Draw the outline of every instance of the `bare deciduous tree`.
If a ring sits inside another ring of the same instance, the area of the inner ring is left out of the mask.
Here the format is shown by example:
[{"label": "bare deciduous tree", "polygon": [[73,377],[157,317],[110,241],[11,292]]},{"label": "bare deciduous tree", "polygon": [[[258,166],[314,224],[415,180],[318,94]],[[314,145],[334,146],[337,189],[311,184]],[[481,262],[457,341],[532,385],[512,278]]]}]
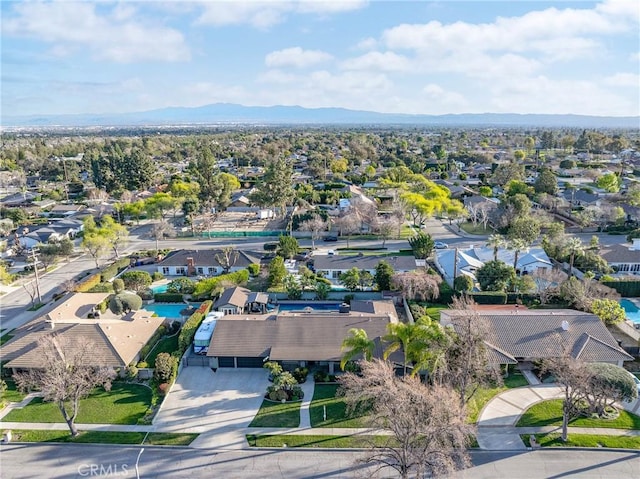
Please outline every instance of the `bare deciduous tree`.
[{"label": "bare deciduous tree", "polygon": [[394,233],[398,231],[400,222],[397,217],[390,216],[388,217],[378,217],[374,220],[373,227],[376,232],[381,236],[383,240],[382,246],[384,249],[386,242]]},{"label": "bare deciduous tree", "polygon": [[322,232],[326,231],[327,227],[327,222],[322,219],[319,215],[314,215],[311,218],[303,222],[299,226],[299,230],[306,231],[311,233],[312,245],[312,250],[315,250],[315,242],[320,236]]},{"label": "bare deciduous tree", "polygon": [[15,374],[16,383],[21,390],[37,389],[42,392],[45,401],[55,402],[62,414],[70,430],[72,436],[77,436],[78,432],[75,421],[79,411],[80,399],[87,397],[95,387],[102,386],[109,391],[115,372],[110,368],[106,368],[96,364],[95,347],[94,343],[78,338],[69,338],[61,335],[51,334],[40,339],[38,343],[38,349],[42,367]]},{"label": "bare deciduous tree", "polygon": [[336,225],[341,236],[344,235],[347,237],[347,247],[349,247],[349,241],[351,235],[359,230],[360,225],[360,221],[356,215],[352,214],[353,213],[351,210],[347,210],[344,214],[334,220],[334,224]]},{"label": "bare deciduous tree", "polygon": [[153,224],[151,230],[151,237],[155,239],[156,251],[159,251],[159,241],[167,236],[171,236],[175,235],[175,231],[173,227],[170,226],[168,222],[162,220]]},{"label": "bare deciduous tree", "polygon": [[215,258],[222,267],[225,274],[229,272],[232,266],[235,265],[239,255],[239,252],[232,246],[228,246],[222,248],[220,253],[215,254]]},{"label": "bare deciduous tree", "polygon": [[409,376],[397,377],[389,363],[379,360],[360,362],[361,375],[347,373],[340,378],[341,390],[350,412],[364,409],[368,426],[378,429],[386,429],[392,433],[388,436],[376,436],[386,438],[383,443],[370,444],[370,448],[360,462],[375,466],[376,472],[391,468],[403,478],[414,477],[441,477],[468,466],[470,462],[466,449],[473,431],[473,425],[467,424],[465,407],[456,401],[456,393],[446,386],[422,384],[418,378]]},{"label": "bare deciduous tree", "polygon": [[560,285],[562,283],[568,278],[567,274],[556,268],[550,269],[537,268],[531,275],[536,286],[536,292],[539,298],[541,304],[546,304],[552,296],[558,294]]},{"label": "bare deciduous tree", "polygon": [[393,287],[401,291],[405,298],[420,300],[430,300],[439,297],[439,286],[442,281],[441,276],[434,274],[430,274],[423,270],[414,271],[394,274],[391,281]]}]

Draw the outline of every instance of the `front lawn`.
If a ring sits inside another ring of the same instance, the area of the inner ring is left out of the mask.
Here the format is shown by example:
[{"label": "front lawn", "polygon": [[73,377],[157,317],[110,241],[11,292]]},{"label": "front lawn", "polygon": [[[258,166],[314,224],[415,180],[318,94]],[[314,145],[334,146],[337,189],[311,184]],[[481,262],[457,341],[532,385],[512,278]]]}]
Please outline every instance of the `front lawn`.
[{"label": "front lawn", "polygon": [[197,438],[199,434],[193,433],[149,433],[144,441],[144,444],[154,445],[177,446],[187,446]]},{"label": "front lawn", "polygon": [[258,412],[253,420],[248,427],[298,427],[300,422],[300,409],[301,401],[284,403],[270,401],[265,399],[262,404]]},{"label": "front lawn", "polygon": [[326,448],[365,448],[372,445],[381,446],[386,444],[393,439],[389,436],[357,436],[315,435],[247,435],[247,441],[251,447],[285,447]]},{"label": "front lawn", "polygon": [[15,335],[11,334],[12,330],[10,331],[9,331],[2,333],[2,336],[0,336],[0,345],[2,345],[8,341],[13,338],[13,336]]},{"label": "front lawn", "polygon": [[[538,403],[529,408],[522,416],[516,425],[519,427],[533,427],[562,424],[562,400],[558,399]],[[586,417],[582,417],[575,419],[568,424],[573,427],[594,427],[626,429],[640,429],[640,416],[635,415],[624,410],[620,410],[619,416],[614,419],[594,419]]]},{"label": "front lawn", "polygon": [[80,431],[78,436],[73,438],[68,430],[53,431],[49,430],[12,430],[12,441],[17,442],[53,442],[76,443],[92,443],[115,444],[141,444],[145,436],[145,432],[121,432],[99,431]]},{"label": "front lawn", "polygon": [[178,350],[178,334],[172,335],[174,336],[165,337],[158,342],[153,350],[149,353],[145,359],[145,362],[147,362],[149,368],[155,368],[155,360],[158,355],[163,352],[170,354]]},{"label": "front lawn", "polygon": [[[577,434],[569,433],[567,442],[562,442],[560,433],[552,433],[548,434],[535,434],[537,442],[543,447],[595,447],[635,449],[640,449],[640,437],[613,436]],[[521,438],[525,444],[529,444],[529,435],[521,435]]]},{"label": "front lawn", "polygon": [[[346,405],[344,399],[335,395],[339,385],[332,385],[316,384],[312,401],[310,405],[310,418],[312,427],[328,427],[357,428],[366,427],[362,416],[350,417],[346,416]],[[324,407],[326,405],[326,412],[327,420],[323,421]]]},{"label": "front lawn", "polygon": [[511,373],[508,377],[503,379],[504,385],[499,387],[483,388],[478,389],[471,399],[467,404],[468,420],[471,424],[477,422],[479,414],[484,406],[494,397],[500,393],[509,389],[518,387],[527,386],[528,382],[524,376],[518,373]]},{"label": "front lawn", "polygon": [[490,235],[495,232],[492,228],[488,227],[489,228],[484,228],[482,224],[479,223],[475,225],[471,222],[464,222],[459,224],[460,228],[464,231],[469,234],[480,235]]},{"label": "front lawn", "polygon": [[2,396],[2,400],[5,402],[19,402],[23,400],[26,395],[17,390],[15,382],[11,379],[5,379],[5,381],[7,388]]},{"label": "front lawn", "polygon": [[[106,392],[102,388],[98,388],[87,398],[80,401],[79,413],[75,423],[82,424],[136,424],[138,420],[143,417],[150,405],[152,392],[148,387],[137,384],[114,383],[110,392]],[[8,422],[36,422],[51,423],[64,422],[62,415],[58,407],[53,403],[44,401],[40,398],[34,398],[28,405],[21,409],[14,409],[3,419]]]}]

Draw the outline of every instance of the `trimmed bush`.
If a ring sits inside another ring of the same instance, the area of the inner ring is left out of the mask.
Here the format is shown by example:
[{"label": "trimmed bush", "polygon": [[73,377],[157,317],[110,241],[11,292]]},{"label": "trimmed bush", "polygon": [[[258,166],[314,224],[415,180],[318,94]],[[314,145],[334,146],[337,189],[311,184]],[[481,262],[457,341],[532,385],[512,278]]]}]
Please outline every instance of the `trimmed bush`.
[{"label": "trimmed bush", "polygon": [[470,295],[474,301],[478,304],[490,304],[494,305],[499,304],[506,304],[507,298],[507,294],[504,292],[489,291],[491,292],[478,292],[470,293]]},{"label": "trimmed bush", "polygon": [[136,291],[140,291],[146,289],[151,285],[152,281],[151,275],[145,271],[129,271],[121,275],[121,279],[122,279],[126,288]]},{"label": "trimmed bush", "polygon": [[170,293],[157,293],[153,295],[155,302],[172,303],[179,303],[183,301],[183,295],[180,293]]},{"label": "trimmed bush", "polygon": [[260,271],[260,265],[255,263],[247,266],[247,270],[248,270],[250,275],[254,277],[258,275]]},{"label": "trimmed bush", "polygon": [[153,272],[151,276],[154,282],[162,280],[166,277],[160,272],[156,271],[154,272]]},{"label": "trimmed bush", "polygon": [[213,305],[213,302],[209,300],[202,303],[198,309],[189,317],[183,326],[178,338],[178,348],[180,352],[180,356],[188,349],[193,341],[196,331]]},{"label": "trimmed bush", "polygon": [[602,281],[601,283],[606,286],[616,290],[622,297],[636,297],[640,296],[640,281],[626,280],[619,281]]},{"label": "trimmed bush", "polygon": [[101,274],[93,274],[88,277],[79,283],[76,288],[76,292],[87,292],[101,282]]},{"label": "trimmed bush", "polygon": [[114,292],[113,286],[112,283],[108,282],[104,282],[96,285],[91,288],[88,292],[93,293],[109,293]]},{"label": "trimmed bush", "polygon": [[109,302],[109,309],[115,314],[122,314],[129,311],[135,311],[139,310],[142,306],[142,298],[136,294],[126,293],[121,293],[112,297]]},{"label": "trimmed bush", "polygon": [[118,278],[114,280],[113,280],[112,284],[114,292],[117,294],[117,293],[121,293],[124,289],[124,283],[122,279]]},{"label": "trimmed bush", "polygon": [[163,352],[158,354],[155,360],[154,378],[161,383],[165,383],[170,381],[172,374],[173,368],[173,364],[176,360],[169,353]]},{"label": "trimmed bush", "polygon": [[168,283],[166,292],[171,293],[176,293],[189,294],[193,293],[195,286],[195,282],[188,278],[177,278]]}]

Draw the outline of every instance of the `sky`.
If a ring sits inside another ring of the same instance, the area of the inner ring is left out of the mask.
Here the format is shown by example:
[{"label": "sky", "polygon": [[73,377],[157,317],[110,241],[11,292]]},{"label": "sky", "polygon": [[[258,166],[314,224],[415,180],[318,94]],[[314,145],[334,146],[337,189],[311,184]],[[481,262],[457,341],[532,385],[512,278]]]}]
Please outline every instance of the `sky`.
[{"label": "sky", "polygon": [[250,106],[297,105],[310,108],[333,107],[392,113],[433,114],[462,113],[529,113],[640,116],[640,0],[567,1],[379,1],[373,0],[279,1],[55,1],[0,1],[1,23],[1,116],[135,112],[174,106],[191,107],[223,102]]}]

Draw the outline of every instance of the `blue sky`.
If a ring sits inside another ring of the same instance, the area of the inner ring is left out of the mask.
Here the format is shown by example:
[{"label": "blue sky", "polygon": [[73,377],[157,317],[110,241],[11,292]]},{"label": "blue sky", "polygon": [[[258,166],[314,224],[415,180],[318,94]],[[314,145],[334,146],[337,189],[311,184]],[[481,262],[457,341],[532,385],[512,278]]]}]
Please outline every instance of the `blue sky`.
[{"label": "blue sky", "polygon": [[600,2],[554,1],[370,1],[362,0],[221,2],[217,1],[24,1],[2,1],[2,115],[133,112],[173,106],[197,106],[219,102],[249,105],[300,105],[306,107],[340,107],[372,111],[432,114],[499,112],[578,114],[619,116],[640,115],[640,0],[604,0]]}]

